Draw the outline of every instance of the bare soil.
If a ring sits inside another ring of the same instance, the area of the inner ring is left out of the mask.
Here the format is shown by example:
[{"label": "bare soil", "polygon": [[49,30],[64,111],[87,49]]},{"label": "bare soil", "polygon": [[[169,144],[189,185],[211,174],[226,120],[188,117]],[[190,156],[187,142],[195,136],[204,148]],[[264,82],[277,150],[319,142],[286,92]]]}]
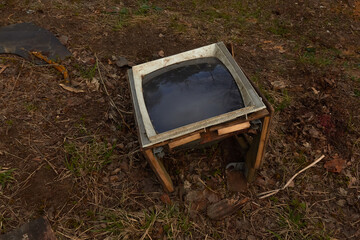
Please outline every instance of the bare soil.
[{"label": "bare soil", "polygon": [[[66,45],[73,55],[62,63],[69,71],[73,87],[85,91],[77,93],[65,90],[58,84],[63,83],[62,75],[50,66],[33,64],[16,56],[0,55],[0,87],[0,233],[5,233],[32,219],[46,215],[59,239],[344,239],[360,239],[360,190],[359,185],[360,126],[360,2],[352,0],[342,1],[201,1],[109,1],[54,0],[24,1],[0,1],[0,26],[23,22],[32,22],[52,32],[58,37],[67,36]],[[175,193],[169,195],[170,202],[140,151],[126,76],[127,67],[117,67],[115,58],[121,56],[136,64],[159,58],[159,50],[168,56],[218,41],[233,42],[237,62],[273,105],[276,110],[265,160],[256,180],[241,193],[230,192],[227,188],[224,166],[229,157],[235,159],[239,154],[229,141],[200,149],[168,153],[163,160],[170,172],[176,187]],[[225,198],[246,198],[251,199],[236,213],[220,221],[210,220],[205,213],[208,206]],[[323,153],[326,159],[299,176],[289,188],[269,198],[258,200],[257,194],[283,186],[295,173],[312,162]],[[340,172],[330,172],[323,164],[334,159],[345,159]]]}]

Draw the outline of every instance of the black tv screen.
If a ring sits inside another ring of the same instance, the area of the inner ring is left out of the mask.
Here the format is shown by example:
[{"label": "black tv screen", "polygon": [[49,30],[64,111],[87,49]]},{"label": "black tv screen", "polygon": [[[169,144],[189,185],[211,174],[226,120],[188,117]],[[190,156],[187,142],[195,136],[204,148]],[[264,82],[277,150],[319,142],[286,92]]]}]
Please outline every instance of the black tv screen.
[{"label": "black tv screen", "polygon": [[156,132],[161,133],[180,127],[239,109],[244,108],[244,104],[243,99],[236,82],[229,71],[222,62],[215,57],[206,57],[185,61],[165,67],[150,73],[144,76],[142,84],[144,100],[151,121]]}]

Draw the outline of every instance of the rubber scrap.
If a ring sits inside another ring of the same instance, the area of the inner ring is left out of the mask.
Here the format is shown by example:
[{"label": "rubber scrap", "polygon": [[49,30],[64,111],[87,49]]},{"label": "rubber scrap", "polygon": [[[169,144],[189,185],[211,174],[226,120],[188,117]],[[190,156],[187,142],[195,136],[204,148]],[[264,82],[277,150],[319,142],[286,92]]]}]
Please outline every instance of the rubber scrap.
[{"label": "rubber scrap", "polygon": [[69,75],[67,70],[64,66],[57,63],[56,63],[39,52],[31,52],[31,54],[32,54],[38,58],[52,65],[52,66],[63,74],[65,82],[68,84],[69,82]]},{"label": "rubber scrap", "polygon": [[47,58],[53,61],[63,60],[72,55],[65,46],[61,44],[54,34],[45,29],[38,26],[32,23],[19,23],[6,26],[0,28],[0,54],[14,54],[22,57],[37,64],[42,64],[42,61],[32,57],[33,56],[29,53],[34,51],[43,53]]},{"label": "rubber scrap", "polygon": [[44,217],[43,217],[33,220],[10,232],[0,235],[0,240],[21,240],[25,239],[34,240],[56,240],[56,239],[55,235],[50,225],[48,220]]}]

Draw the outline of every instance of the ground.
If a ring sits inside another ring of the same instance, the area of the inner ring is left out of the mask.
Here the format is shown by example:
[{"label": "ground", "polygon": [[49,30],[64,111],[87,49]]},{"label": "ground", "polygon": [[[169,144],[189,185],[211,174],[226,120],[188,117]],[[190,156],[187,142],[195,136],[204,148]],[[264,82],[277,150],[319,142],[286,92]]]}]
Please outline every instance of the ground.
[{"label": "ground", "polygon": [[[10,0],[0,2],[0,26],[23,22],[32,22],[50,31],[62,40],[73,55],[62,63],[68,69],[73,87],[85,91],[80,93],[65,90],[59,84],[63,82],[61,73],[46,65],[36,65],[13,55],[0,55],[0,127],[0,233],[5,233],[32,219],[46,215],[59,239],[344,239],[360,239],[360,199],[359,176],[360,136],[360,2],[352,0],[342,1],[273,1],[206,1],[200,0],[168,1],[134,1],[104,0],[98,1],[66,0],[50,0],[28,1]],[[237,62],[273,105],[276,110],[264,163],[254,182],[243,193],[233,193],[227,190],[223,161],[228,152],[229,143],[220,143],[204,149],[167,154],[163,160],[169,169],[176,187],[176,192],[167,196],[140,152],[126,75],[127,67],[118,67],[115,60],[121,56],[136,64],[188,50],[220,41],[233,43]],[[207,206],[224,198],[246,198],[250,199],[238,212],[220,221],[210,220],[206,214]],[[289,187],[273,196],[261,200],[257,197],[259,193],[281,187],[297,172],[323,154],[325,158],[312,168],[299,175]],[[338,162],[334,169],[328,166],[334,161]]]}]

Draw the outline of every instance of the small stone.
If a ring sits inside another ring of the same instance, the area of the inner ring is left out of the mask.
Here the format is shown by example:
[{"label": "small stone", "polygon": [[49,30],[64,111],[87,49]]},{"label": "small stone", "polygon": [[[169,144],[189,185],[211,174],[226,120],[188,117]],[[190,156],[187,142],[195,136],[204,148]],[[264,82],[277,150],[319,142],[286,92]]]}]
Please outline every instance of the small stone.
[{"label": "small stone", "polygon": [[345,189],[341,188],[339,188],[339,191],[342,196],[346,196],[347,195],[347,191]]},{"label": "small stone", "polygon": [[119,143],[121,144],[117,144],[116,147],[117,147],[122,150],[123,150],[125,146],[124,145],[123,143]]},{"label": "small stone", "polygon": [[61,44],[66,45],[68,43],[69,37],[68,37],[64,35],[63,35],[59,37],[59,42],[60,40]]},{"label": "small stone", "polygon": [[163,38],[164,36],[161,32],[159,35],[160,38]]},{"label": "small stone", "polygon": [[160,50],[158,53],[158,54],[160,57],[164,57],[165,55],[163,50]]},{"label": "small stone", "polygon": [[121,170],[120,168],[116,168],[114,171],[113,170],[111,174],[114,175],[118,174]]},{"label": "small stone", "polygon": [[134,66],[134,63],[133,63],[129,61],[124,57],[120,57],[122,56],[118,57],[116,61],[116,65],[119,67],[130,66],[128,67]]},{"label": "small stone", "polygon": [[124,161],[119,164],[120,168],[121,169],[125,172],[128,172],[129,170],[129,164],[125,161]]},{"label": "small stone", "polygon": [[115,182],[119,180],[119,176],[115,175],[113,176],[111,176],[110,179],[111,182]]},{"label": "small stone", "polygon": [[338,206],[339,205],[340,207],[344,207],[346,203],[346,200],[342,199],[341,199],[336,202]]},{"label": "small stone", "polygon": [[220,201],[220,197],[216,194],[211,192],[207,197],[207,200],[211,203],[215,203],[219,201]]},{"label": "small stone", "polygon": [[185,180],[184,183],[184,189],[187,190],[191,188],[191,183],[187,180]]},{"label": "small stone", "polygon": [[252,235],[248,235],[247,240],[256,240],[256,237]]},{"label": "small stone", "polygon": [[280,90],[286,88],[287,85],[286,85],[284,81],[278,80],[277,81],[271,82],[271,84],[274,90]]}]

